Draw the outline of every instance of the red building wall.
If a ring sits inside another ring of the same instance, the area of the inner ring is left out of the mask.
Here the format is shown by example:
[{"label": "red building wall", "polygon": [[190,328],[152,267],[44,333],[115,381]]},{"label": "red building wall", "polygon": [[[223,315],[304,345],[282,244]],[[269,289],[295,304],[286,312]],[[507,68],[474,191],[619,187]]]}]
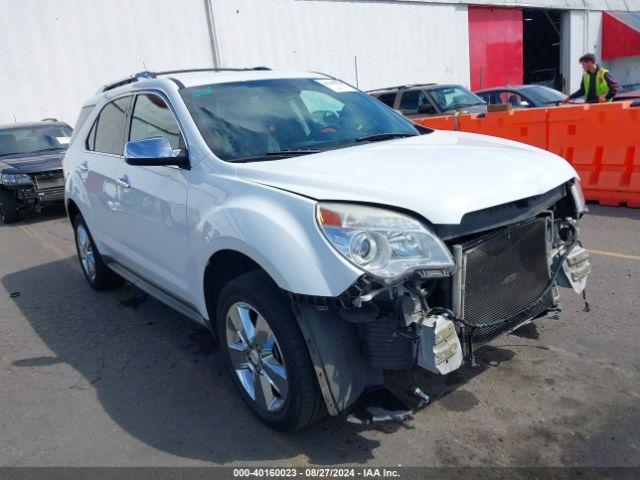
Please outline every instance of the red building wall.
[{"label": "red building wall", "polygon": [[514,8],[493,8],[468,6],[469,32],[470,76],[472,90],[510,84],[521,84],[523,80],[523,10]]},{"label": "red building wall", "polygon": [[640,32],[616,18],[611,14],[604,12],[602,18],[602,59],[607,60],[620,57],[640,55]]}]

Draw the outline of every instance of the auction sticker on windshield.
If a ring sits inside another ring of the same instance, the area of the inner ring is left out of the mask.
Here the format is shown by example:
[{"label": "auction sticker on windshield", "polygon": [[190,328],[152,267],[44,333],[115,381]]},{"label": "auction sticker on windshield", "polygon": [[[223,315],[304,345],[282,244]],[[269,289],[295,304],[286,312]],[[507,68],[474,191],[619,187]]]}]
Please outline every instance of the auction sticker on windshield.
[{"label": "auction sticker on windshield", "polygon": [[338,93],[349,92],[354,92],[358,90],[340,81],[332,79],[317,79],[316,82],[328,88],[334,92]]}]

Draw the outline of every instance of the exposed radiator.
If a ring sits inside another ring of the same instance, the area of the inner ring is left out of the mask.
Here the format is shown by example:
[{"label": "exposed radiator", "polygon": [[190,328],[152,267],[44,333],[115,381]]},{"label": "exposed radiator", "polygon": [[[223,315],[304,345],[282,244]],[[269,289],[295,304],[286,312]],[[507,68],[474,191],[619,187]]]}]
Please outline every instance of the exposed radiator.
[{"label": "exposed radiator", "polygon": [[465,327],[465,335],[471,335],[472,349],[487,343],[521,323],[542,313],[555,305],[552,291],[548,291],[536,305],[528,309],[540,296],[547,286],[550,279],[546,248],[546,219],[540,218],[516,225],[473,240],[462,245],[464,254],[462,313],[464,320],[468,323],[479,325],[508,317],[524,309],[526,310],[509,321],[495,326],[475,328]]}]

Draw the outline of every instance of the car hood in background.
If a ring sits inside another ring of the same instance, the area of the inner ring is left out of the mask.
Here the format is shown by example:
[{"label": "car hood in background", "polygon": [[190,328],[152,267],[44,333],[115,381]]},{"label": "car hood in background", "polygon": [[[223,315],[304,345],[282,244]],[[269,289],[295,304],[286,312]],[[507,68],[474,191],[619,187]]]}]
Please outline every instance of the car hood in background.
[{"label": "car hood in background", "polygon": [[494,137],[457,132],[435,131],[426,135],[363,145],[286,159],[242,164],[238,164],[238,175],[244,179],[296,193],[318,200],[351,201],[393,206],[415,212],[435,224],[458,224],[466,213],[545,193],[576,176],[574,169],[564,159],[543,150],[523,144]]},{"label": "car hood in background", "polygon": [[60,152],[41,154],[27,154],[12,156],[6,156],[0,157],[0,172],[5,173],[31,173],[62,169],[62,159],[64,155],[64,151]]}]

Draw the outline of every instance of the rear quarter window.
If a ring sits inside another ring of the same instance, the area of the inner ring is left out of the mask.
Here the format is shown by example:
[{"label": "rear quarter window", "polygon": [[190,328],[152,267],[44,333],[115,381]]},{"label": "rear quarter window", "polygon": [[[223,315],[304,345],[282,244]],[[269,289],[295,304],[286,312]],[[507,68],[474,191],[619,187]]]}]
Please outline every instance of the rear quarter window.
[{"label": "rear quarter window", "polygon": [[96,105],[86,106],[82,107],[78,116],[71,138],[71,142],[73,142],[77,135],[80,130],[85,123],[88,117]]},{"label": "rear quarter window", "polygon": [[127,109],[131,98],[128,96],[117,99],[106,104],[102,109],[93,124],[86,141],[86,146],[87,150],[99,153],[104,153],[123,156],[124,142],[124,132]]}]

